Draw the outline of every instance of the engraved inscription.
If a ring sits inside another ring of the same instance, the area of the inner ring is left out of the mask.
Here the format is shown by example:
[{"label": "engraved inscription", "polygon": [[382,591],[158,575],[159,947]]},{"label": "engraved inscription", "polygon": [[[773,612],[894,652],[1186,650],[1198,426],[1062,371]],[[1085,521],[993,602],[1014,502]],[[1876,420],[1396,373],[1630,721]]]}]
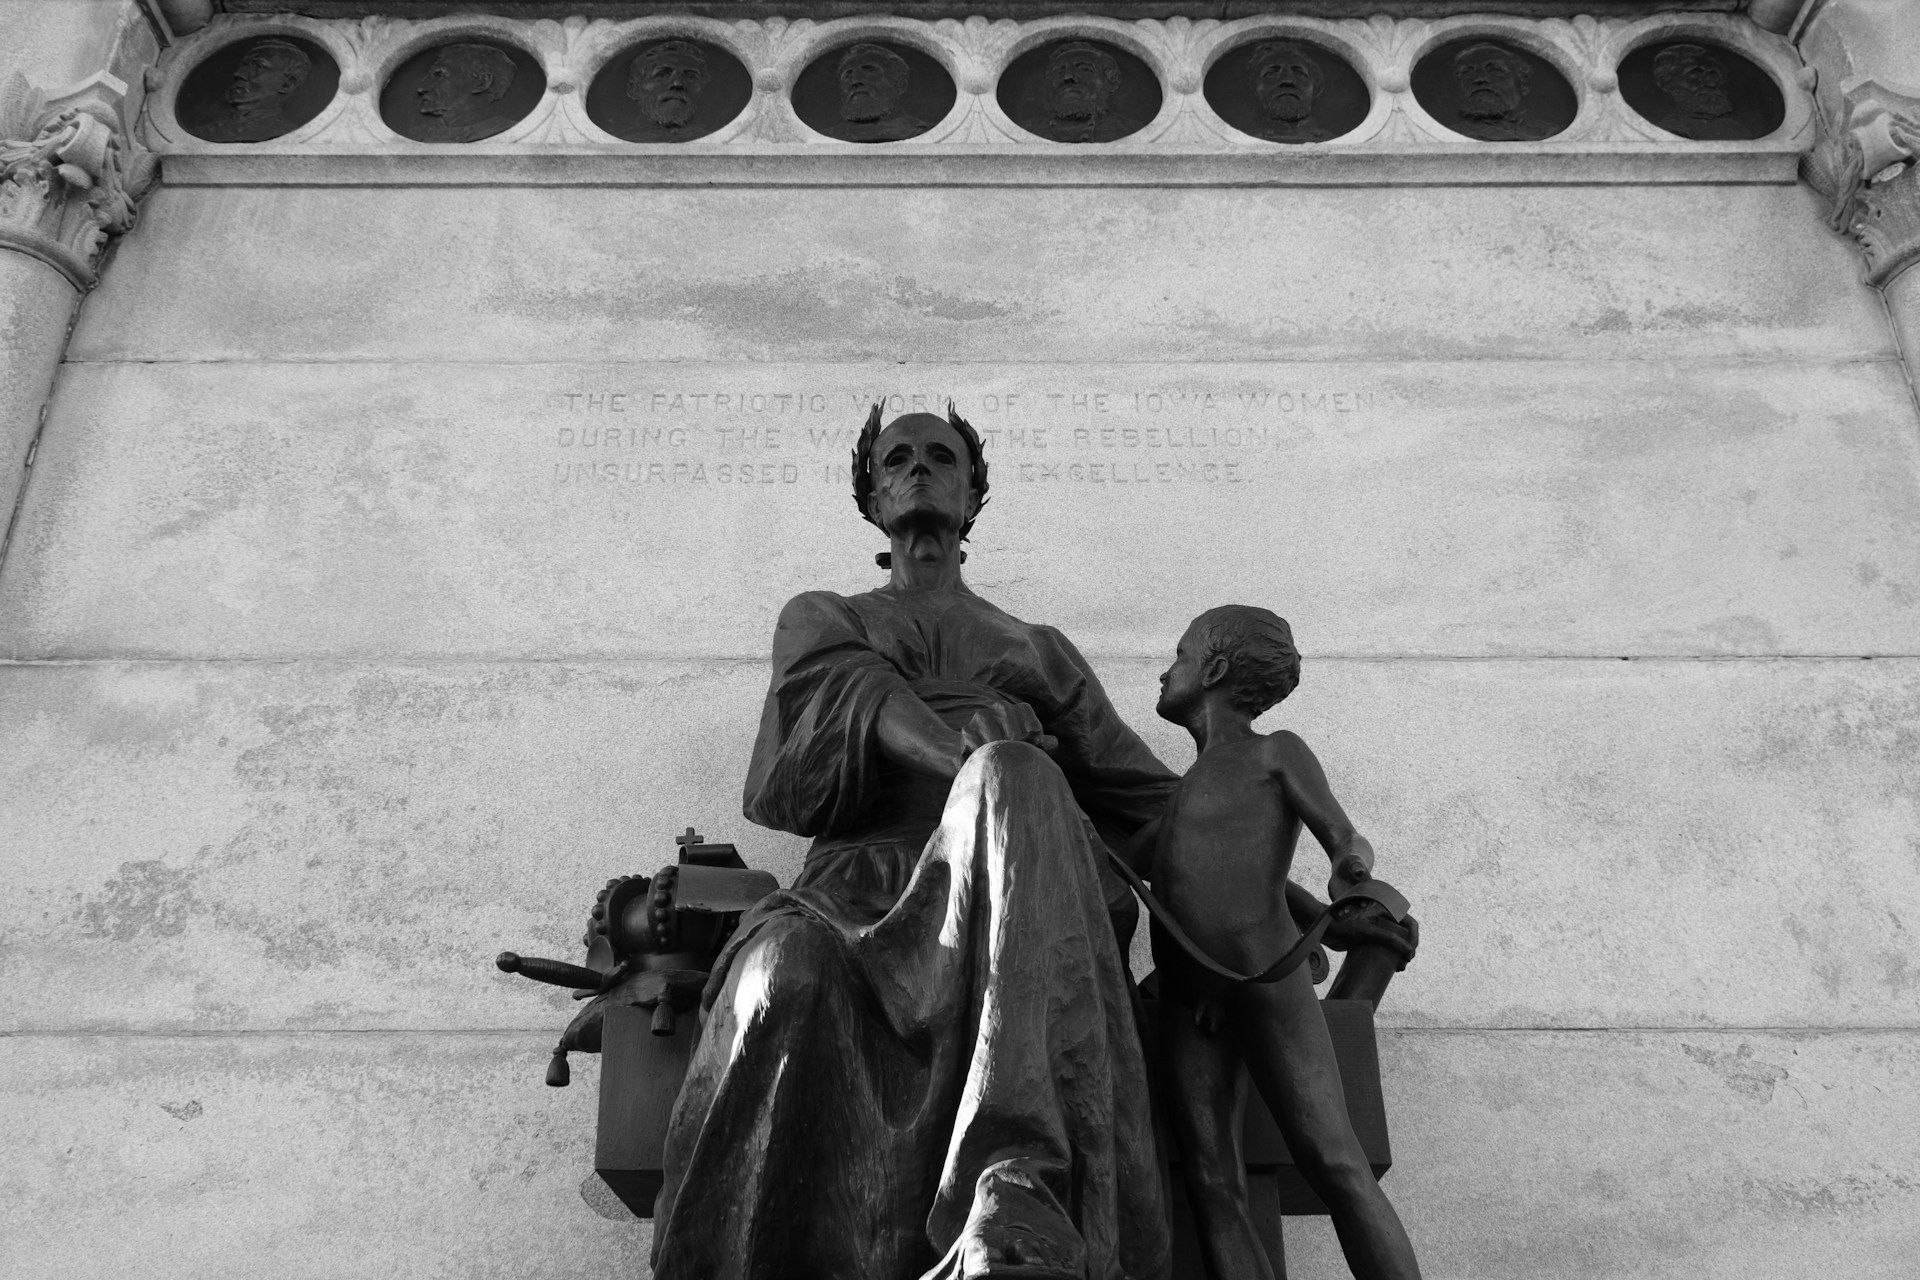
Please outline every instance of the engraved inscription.
[{"label": "engraved inscription", "polygon": [[[1158,385],[1120,389],[1026,388],[974,393],[961,406],[977,426],[999,476],[1016,485],[1212,485],[1257,482],[1272,455],[1298,447],[1325,431],[1351,436],[1373,428],[1378,395],[1359,387],[1284,385],[1235,387]],[[580,388],[552,393],[548,440],[551,484],[570,491],[651,486],[817,485],[842,488],[862,415],[878,400],[887,414],[945,411],[945,395],[868,387],[828,392],[673,387]]]}]

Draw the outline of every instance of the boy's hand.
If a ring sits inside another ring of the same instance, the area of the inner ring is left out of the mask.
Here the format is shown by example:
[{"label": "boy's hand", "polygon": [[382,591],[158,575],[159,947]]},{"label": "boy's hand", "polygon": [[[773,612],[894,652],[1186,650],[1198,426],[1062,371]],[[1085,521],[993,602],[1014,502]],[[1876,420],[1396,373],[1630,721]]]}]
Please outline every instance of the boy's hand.
[{"label": "boy's hand", "polygon": [[1354,885],[1372,877],[1371,860],[1357,851],[1344,854],[1334,862],[1328,888],[1330,896],[1337,897]]},{"label": "boy's hand", "polygon": [[1417,922],[1410,913],[1403,921],[1396,923],[1386,909],[1378,904],[1370,904],[1346,919],[1333,921],[1323,939],[1324,944],[1331,950],[1346,952],[1360,946],[1382,946],[1396,953],[1402,968],[1412,959],[1418,948],[1419,930]]}]

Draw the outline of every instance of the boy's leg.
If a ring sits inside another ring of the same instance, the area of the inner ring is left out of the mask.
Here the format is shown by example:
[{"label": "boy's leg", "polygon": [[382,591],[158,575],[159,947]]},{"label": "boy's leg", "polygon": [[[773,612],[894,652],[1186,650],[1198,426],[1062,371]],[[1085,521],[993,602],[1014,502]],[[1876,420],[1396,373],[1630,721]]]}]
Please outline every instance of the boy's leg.
[{"label": "boy's leg", "polygon": [[1206,1019],[1212,1029],[1197,1024],[1196,1007],[1162,985],[1159,1021],[1161,1083],[1166,1111],[1210,1280],[1275,1280],[1248,1214],[1245,1174],[1238,1143],[1242,1077],[1238,1053],[1216,1014]]},{"label": "boy's leg", "polygon": [[1401,1223],[1371,1171],[1349,1119],[1333,1044],[1304,967],[1277,983],[1241,986],[1232,998],[1229,1021],[1253,1082],[1273,1113],[1297,1165],[1310,1186],[1329,1207],[1346,1259],[1356,1280],[1419,1280],[1418,1266]]}]

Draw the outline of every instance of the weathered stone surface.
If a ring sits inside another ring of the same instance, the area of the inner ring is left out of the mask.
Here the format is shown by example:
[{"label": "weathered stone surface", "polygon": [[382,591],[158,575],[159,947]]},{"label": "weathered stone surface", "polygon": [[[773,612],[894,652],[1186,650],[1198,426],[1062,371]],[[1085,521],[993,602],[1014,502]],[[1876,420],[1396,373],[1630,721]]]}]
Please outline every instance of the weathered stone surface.
[{"label": "weathered stone surface", "polygon": [[[737,813],[765,667],[741,664],[103,664],[0,667],[0,848],[21,851],[0,869],[10,925],[0,944],[10,994],[1,1031],[521,1027],[556,1034],[571,1006],[562,994],[492,970],[498,949],[574,957],[593,891],[612,873],[648,872],[672,859],[671,835],[691,823],[791,882],[803,842],[750,826]],[[1374,662],[1319,659],[1306,636],[1308,660],[1301,691],[1266,723],[1297,728],[1317,750],[1350,814],[1380,851],[1382,874],[1411,895],[1426,938],[1419,962],[1396,982],[1384,1015],[1395,1023],[1442,1026],[1920,1026],[1920,982],[1909,923],[1920,916],[1920,789],[1911,766],[1920,737],[1920,661],[1624,662]],[[1150,713],[1161,662],[1102,663],[1115,703],[1173,767],[1184,768],[1191,745]],[[1299,855],[1302,882],[1322,886],[1325,863],[1309,839]]]},{"label": "weathered stone surface", "polygon": [[471,1280],[579,1280],[583,1277],[646,1276],[650,1233],[644,1224],[601,1216],[583,1200],[579,1184],[591,1175],[596,1064],[584,1057],[569,1090],[550,1090],[541,1083],[548,1044],[530,1035],[375,1035],[193,1037],[17,1037],[0,1040],[0,1095],[10,1114],[9,1157],[0,1173],[0,1275],[56,1278],[136,1275],[154,1280],[222,1280],[419,1277]]},{"label": "weathered stone surface", "polygon": [[746,826],[738,799],[765,679],[762,667],[492,665],[334,667],[238,665],[0,668],[8,736],[2,847],[29,852],[0,870],[34,904],[9,913],[21,926],[0,941],[23,1003],[8,1002],[10,1027],[463,1027],[563,1025],[572,1006],[564,993],[497,973],[491,959],[502,948],[574,959],[593,894],[611,874],[648,873],[675,859],[672,836],[691,823],[792,879],[799,843]]},{"label": "weathered stone surface", "polygon": [[[572,1089],[548,1090],[540,1082],[546,1040],[522,1033],[140,1037],[34,1036],[0,1039],[0,1089],[16,1157],[0,1168],[0,1272],[22,1276],[140,1275],[155,1280],[418,1276],[486,1280],[646,1276],[647,1227],[596,1216],[578,1187],[590,1175],[594,1065],[581,1058]],[[1920,1039],[1913,1034],[1679,1031],[1653,1033],[1387,1032],[1382,1043],[1395,1166],[1385,1181],[1434,1280],[1616,1279],[1721,1280],[1828,1274],[1856,1280],[1906,1280],[1920,1189],[1920,1111],[1899,1104],[1920,1089]],[[1323,1220],[1287,1220],[1294,1274],[1342,1275]]]},{"label": "weathered stone surface", "polygon": [[993,490],[969,566],[976,583],[1014,612],[1061,625],[1094,655],[1155,654],[1200,608],[1241,595],[1280,603],[1319,651],[1353,654],[1876,654],[1913,652],[1920,593],[1910,549],[1920,534],[1920,462],[1912,399],[1896,364],[1510,363],[978,367],[974,365],[78,365],[64,378],[15,547],[0,575],[0,651],[23,657],[761,656],[778,605],[797,589],[871,587],[879,536],[854,513],[846,462],[869,396],[898,389],[936,407],[949,392],[989,435]]},{"label": "weathered stone surface", "polygon": [[1851,359],[1892,354],[1883,317],[1843,245],[1824,228],[1814,194],[1791,186],[1708,186],[1665,188],[1405,188],[1138,190],[1005,189],[487,190],[162,189],[82,315],[76,359],[571,360],[585,350],[617,359],[961,361],[1782,357]]},{"label": "weathered stone surface", "polygon": [[1809,63],[1821,69],[1821,89],[1838,92],[1857,77],[1872,77],[1889,84],[1911,84],[1916,59],[1920,59],[1920,38],[1907,0],[1830,0],[1808,16],[1807,26],[1799,43]]},{"label": "weathered stone surface", "polygon": [[[1679,1031],[1653,1034],[1389,1033],[1383,1038],[1383,1072],[1396,1166],[1383,1181],[1409,1228],[1426,1276],[1439,1280],[1553,1276],[1573,1280],[1745,1280],[1749,1277],[1845,1276],[1852,1280],[1901,1280],[1912,1273],[1913,1224],[1920,1205],[1920,1110],[1902,1103],[1920,1090],[1920,1042],[1912,1033],[1792,1035]],[[1345,1275],[1327,1218],[1286,1221],[1290,1271],[1299,1276]]]},{"label": "weathered stone surface", "polygon": [[140,12],[139,0],[0,0],[0,30],[6,33],[5,45],[0,45],[0,84],[15,72],[25,74],[48,90],[61,90],[85,78],[107,65],[124,24],[144,24],[147,20]]}]

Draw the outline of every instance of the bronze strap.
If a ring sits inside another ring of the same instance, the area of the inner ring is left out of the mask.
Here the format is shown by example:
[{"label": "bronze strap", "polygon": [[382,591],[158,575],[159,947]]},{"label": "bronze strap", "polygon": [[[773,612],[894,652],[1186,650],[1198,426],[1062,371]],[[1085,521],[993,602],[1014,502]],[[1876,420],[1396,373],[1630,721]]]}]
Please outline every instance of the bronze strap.
[{"label": "bronze strap", "polygon": [[1318,913],[1296,944],[1258,974],[1241,974],[1216,962],[1191,939],[1165,906],[1158,901],[1140,876],[1117,855],[1108,850],[1107,857],[1115,869],[1143,901],[1152,917],[1191,960],[1216,977],[1238,984],[1265,984],[1279,981],[1304,964],[1343,908],[1358,908],[1371,901],[1385,907],[1396,921],[1404,919],[1410,906],[1405,897],[1385,882],[1370,878],[1351,885]]}]

